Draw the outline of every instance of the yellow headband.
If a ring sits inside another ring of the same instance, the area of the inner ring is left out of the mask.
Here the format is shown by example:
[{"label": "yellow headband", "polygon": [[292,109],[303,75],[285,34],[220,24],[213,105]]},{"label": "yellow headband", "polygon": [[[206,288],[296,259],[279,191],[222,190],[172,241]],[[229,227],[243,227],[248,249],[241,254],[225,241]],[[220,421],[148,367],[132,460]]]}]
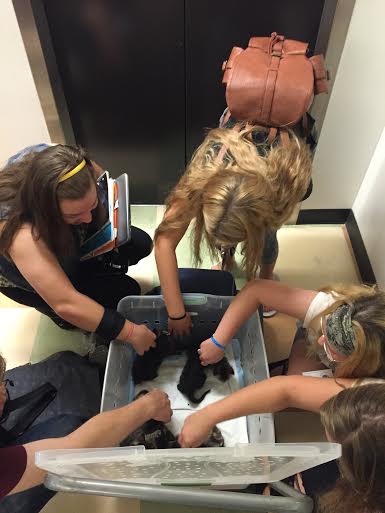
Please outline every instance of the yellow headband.
[{"label": "yellow headband", "polygon": [[68,179],[77,173],[85,167],[86,163],[85,159],[83,159],[81,163],[76,166],[76,167],[69,171],[59,178],[59,183],[64,181]]}]

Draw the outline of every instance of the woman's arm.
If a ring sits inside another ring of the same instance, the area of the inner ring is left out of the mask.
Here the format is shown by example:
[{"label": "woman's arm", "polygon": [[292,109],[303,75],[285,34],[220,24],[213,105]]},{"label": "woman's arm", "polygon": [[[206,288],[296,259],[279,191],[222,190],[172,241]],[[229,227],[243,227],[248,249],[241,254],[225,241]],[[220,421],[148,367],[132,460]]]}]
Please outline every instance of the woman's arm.
[{"label": "woman's arm", "polygon": [[[260,304],[267,304],[273,309],[299,319],[304,319],[306,315],[307,311],[317,292],[308,290],[291,287],[275,281],[258,279],[248,283],[235,298],[230,305],[225,313],[213,336],[225,347],[230,342],[237,331],[242,325],[257,309]],[[201,352],[200,356],[203,364],[210,364],[219,361],[223,356],[223,351],[215,346],[210,339],[203,342],[200,347]]]},{"label": "woman's arm", "polygon": [[[155,255],[160,282],[167,310],[169,316],[178,318],[184,315],[185,309],[179,283],[178,266],[176,255],[176,248],[188,228],[188,223],[179,230],[170,231],[169,233],[163,233],[158,235],[155,240]],[[179,335],[187,334],[190,330],[191,326],[191,318],[187,316],[179,321],[175,321],[169,320],[169,330]],[[174,216],[180,209],[173,206],[165,215],[165,219],[170,216]]]},{"label": "woman's arm", "polygon": [[27,453],[27,466],[21,480],[10,494],[13,494],[28,489],[43,482],[46,472],[35,466],[35,452],[54,449],[72,449],[105,447],[116,446],[132,432],[152,418],[165,422],[170,422],[172,412],[167,394],[155,389],[125,407],[96,415],[72,433],[65,437],[53,439],[45,439],[24,445]]},{"label": "woman's arm", "polygon": [[[20,229],[16,235],[9,252],[13,261],[21,273],[28,282],[52,309],[62,318],[68,322],[82,329],[93,332],[97,329],[104,314],[104,307],[99,304],[92,299],[76,290],[60,266],[55,256],[48,248],[42,240],[34,240],[31,229],[28,225]],[[132,343],[136,351],[141,354],[154,344],[155,336],[150,330],[143,325],[135,325],[132,333],[132,324],[127,320],[118,337],[120,340]]]},{"label": "woman's arm", "polygon": [[91,160],[91,163],[93,168],[95,172],[95,176],[97,180],[104,172],[105,172],[103,168],[97,163],[96,162]]},{"label": "woman's arm", "polygon": [[291,407],[309,411],[318,412],[322,404],[331,397],[338,394],[345,387],[350,387],[354,380],[342,379],[336,380],[332,378],[316,378],[301,376],[277,376],[246,387],[234,393],[222,400],[214,403],[191,415],[186,419],[179,438],[179,442],[182,447],[197,447],[206,439],[214,426],[222,421],[257,413],[271,413]]}]

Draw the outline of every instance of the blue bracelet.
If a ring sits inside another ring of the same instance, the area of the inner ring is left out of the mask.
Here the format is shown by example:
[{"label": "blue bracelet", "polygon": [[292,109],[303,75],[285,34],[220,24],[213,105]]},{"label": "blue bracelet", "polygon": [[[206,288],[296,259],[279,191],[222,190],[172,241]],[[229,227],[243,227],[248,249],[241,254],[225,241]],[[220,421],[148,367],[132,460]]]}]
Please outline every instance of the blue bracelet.
[{"label": "blue bracelet", "polygon": [[213,334],[210,338],[211,340],[215,345],[223,350],[225,350],[225,346],[224,346],[219,342],[215,339],[214,335]]}]

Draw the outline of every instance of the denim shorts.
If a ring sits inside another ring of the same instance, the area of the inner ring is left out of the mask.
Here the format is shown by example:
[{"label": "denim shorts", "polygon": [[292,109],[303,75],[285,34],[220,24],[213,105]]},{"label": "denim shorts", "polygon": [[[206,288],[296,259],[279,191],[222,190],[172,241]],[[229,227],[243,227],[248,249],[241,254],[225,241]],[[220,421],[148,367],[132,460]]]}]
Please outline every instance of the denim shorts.
[{"label": "denim shorts", "polygon": [[273,264],[277,260],[279,248],[278,243],[277,236],[277,232],[272,230],[268,230],[265,235],[264,246],[261,259],[261,263],[267,265]]}]

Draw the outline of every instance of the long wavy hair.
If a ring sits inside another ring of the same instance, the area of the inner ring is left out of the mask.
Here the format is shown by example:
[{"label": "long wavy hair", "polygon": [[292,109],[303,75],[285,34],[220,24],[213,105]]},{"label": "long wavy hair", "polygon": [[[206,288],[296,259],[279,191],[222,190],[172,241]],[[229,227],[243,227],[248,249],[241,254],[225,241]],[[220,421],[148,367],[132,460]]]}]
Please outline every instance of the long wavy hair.
[{"label": "long wavy hair", "polygon": [[[0,234],[0,254],[7,254],[16,234],[25,223],[31,224],[34,239],[42,239],[45,243],[57,256],[69,254],[74,251],[75,243],[73,232],[70,226],[64,222],[60,209],[59,201],[64,199],[77,200],[83,198],[96,181],[95,171],[87,154],[82,148],[68,145],[55,145],[40,152],[28,154],[20,160],[8,165],[0,171],[0,204],[8,209],[7,220]],[[85,158],[87,166],[68,180],[59,183],[60,177],[80,163]]]},{"label": "long wavy hair", "polygon": [[[353,353],[336,367],[335,377],[354,377],[358,378],[367,377],[376,377],[385,378],[385,293],[374,286],[358,285],[343,285],[339,284],[322,289],[322,291],[332,294],[336,300],[333,304],[312,320],[311,325],[321,336],[320,323],[320,318],[331,313],[342,304],[346,303],[352,306],[352,323],[356,341],[356,347]],[[319,352],[319,347],[316,341],[310,349],[310,353]]]},{"label": "long wavy hair", "polygon": [[[276,230],[289,218],[295,206],[305,196],[311,177],[312,166],[310,149],[292,132],[288,146],[276,145],[272,146],[267,141],[267,134],[259,127],[243,125],[239,131],[228,128],[218,128],[211,130],[194,154],[187,170],[166,200],[166,216],[157,229],[155,237],[185,227],[195,218],[193,230],[193,252],[196,265],[201,262],[201,243],[205,241],[212,256],[218,255],[218,249],[232,247],[242,242],[243,266],[249,279],[254,277],[259,265],[266,230]],[[223,158],[218,155],[222,147],[227,148]]]},{"label": "long wavy hair", "polygon": [[318,513],[376,513],[385,512],[385,384],[368,384],[363,386],[346,389],[327,401],[321,408],[321,420],[330,439],[342,445],[342,455],[339,461],[339,465],[341,476],[334,489],[319,498]]}]

